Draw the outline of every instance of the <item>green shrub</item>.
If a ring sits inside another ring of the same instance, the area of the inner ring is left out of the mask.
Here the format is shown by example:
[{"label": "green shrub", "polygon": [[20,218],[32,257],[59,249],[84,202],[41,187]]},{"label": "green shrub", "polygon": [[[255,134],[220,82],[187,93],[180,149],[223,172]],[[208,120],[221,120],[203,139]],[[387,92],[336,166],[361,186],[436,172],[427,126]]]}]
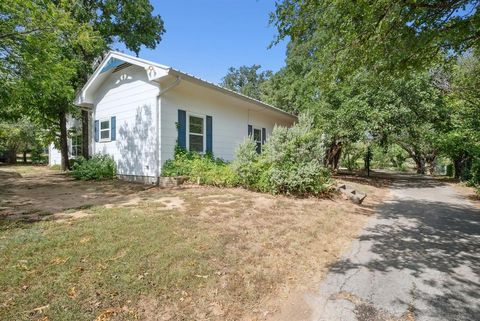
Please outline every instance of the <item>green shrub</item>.
[{"label": "green shrub", "polygon": [[176,146],[174,154],[174,160],[168,160],[163,164],[162,169],[162,176],[170,177],[171,176],[190,176],[191,170],[191,163],[195,157],[194,153],[190,153],[183,149],[178,146]]},{"label": "green shrub", "polygon": [[202,155],[192,152],[188,152],[180,147],[176,147],[174,159],[166,161],[162,168],[162,176],[186,176],[190,181],[213,186],[232,187],[238,185],[237,177],[228,163],[219,158],[215,159],[211,154]]},{"label": "green shrub", "polygon": [[233,170],[237,176],[240,184],[246,187],[252,187],[257,183],[262,172],[261,168],[258,164],[260,157],[256,150],[256,143],[254,142],[252,137],[248,137],[241,143],[237,146],[235,153],[235,158],[231,165]]},{"label": "green shrub", "polygon": [[77,158],[73,166],[72,174],[75,179],[86,180],[92,180],[113,179],[116,175],[116,165],[112,157],[108,155],[103,155],[97,154],[90,159],[86,159],[82,157]]},{"label": "green shrub", "polygon": [[471,175],[470,180],[471,184],[476,185],[480,185],[480,159],[474,159],[471,167],[470,174]]},{"label": "green shrub", "polygon": [[476,158],[472,161],[472,165],[469,172],[469,176],[468,185],[473,187],[475,188],[478,195],[480,196],[480,159]]},{"label": "green shrub", "polygon": [[329,192],[332,186],[329,170],[323,166],[323,159],[325,152],[321,133],[315,129],[311,118],[306,115],[299,118],[299,122],[290,128],[280,127],[275,127],[263,149],[263,153],[259,156],[255,151],[255,143],[250,139],[245,140],[236,150],[236,156],[232,166],[242,185],[248,188],[275,194],[279,193],[297,195],[317,195]]},{"label": "green shrub", "polygon": [[446,176],[451,177],[455,176],[454,175],[454,168],[453,164],[448,164],[446,168]]},{"label": "green shrub", "polygon": [[254,190],[276,194],[305,195],[318,195],[330,192],[333,186],[329,170],[323,166],[323,160],[325,153],[321,132],[316,129],[310,117],[307,115],[299,118],[299,122],[290,128],[280,127],[275,127],[267,142],[263,147],[263,154],[257,154],[256,145],[251,137],[244,140],[237,148],[235,154],[235,160],[230,164],[211,155],[204,155],[188,152],[176,146],[174,159],[164,163],[162,170],[162,176],[185,176],[191,181],[209,185],[226,187],[239,186]]},{"label": "green shrub", "polygon": [[366,147],[360,143],[345,143],[342,150],[341,159],[340,163],[342,167],[346,167],[350,171],[352,171],[360,168],[359,162],[362,158],[364,156]]},{"label": "green shrub", "polygon": [[290,128],[280,127],[276,127],[273,132],[264,148],[265,152],[263,156],[269,165],[268,169],[265,174],[264,181],[269,186],[264,186],[272,193],[278,193],[302,195],[312,194],[317,195],[328,192],[332,187],[332,183],[329,170],[323,166],[323,160],[325,153],[325,149],[322,138],[321,132],[314,128],[313,117],[306,115],[299,117],[299,122]]},{"label": "green shrub", "polygon": [[32,164],[46,164],[48,161],[48,155],[44,153],[44,148],[41,146],[37,146],[33,148],[31,152],[31,160]]}]

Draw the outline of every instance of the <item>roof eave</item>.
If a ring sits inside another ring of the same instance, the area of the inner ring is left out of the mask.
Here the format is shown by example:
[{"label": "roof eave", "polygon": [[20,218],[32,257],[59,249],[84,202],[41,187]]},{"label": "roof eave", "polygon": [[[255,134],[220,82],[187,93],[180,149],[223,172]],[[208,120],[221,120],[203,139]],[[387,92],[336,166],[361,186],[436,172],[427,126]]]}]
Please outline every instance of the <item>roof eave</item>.
[{"label": "roof eave", "polygon": [[294,121],[298,119],[297,116],[282,110],[274,106],[268,104],[261,101],[242,94],[223,87],[180,71],[172,68],[168,68],[168,74],[171,75],[176,76],[181,78],[222,92],[229,95],[247,102],[252,103],[259,106],[274,112],[279,113],[288,118]]}]

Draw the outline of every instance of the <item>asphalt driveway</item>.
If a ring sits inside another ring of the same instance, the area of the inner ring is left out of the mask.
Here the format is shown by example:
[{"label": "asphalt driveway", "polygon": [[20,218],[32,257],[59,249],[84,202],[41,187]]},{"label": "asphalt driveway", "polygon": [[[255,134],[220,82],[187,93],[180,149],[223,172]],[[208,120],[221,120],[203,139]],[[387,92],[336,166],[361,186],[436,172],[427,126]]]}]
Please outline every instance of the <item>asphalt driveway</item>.
[{"label": "asphalt driveway", "polygon": [[378,207],[378,215],[370,220],[365,230],[339,262],[331,268],[318,293],[308,297],[307,301],[313,312],[313,320],[357,320],[361,321],[406,320],[410,321],[445,320],[480,320],[480,210],[459,194],[450,186],[437,180],[410,175],[399,175],[392,187],[390,200]]}]

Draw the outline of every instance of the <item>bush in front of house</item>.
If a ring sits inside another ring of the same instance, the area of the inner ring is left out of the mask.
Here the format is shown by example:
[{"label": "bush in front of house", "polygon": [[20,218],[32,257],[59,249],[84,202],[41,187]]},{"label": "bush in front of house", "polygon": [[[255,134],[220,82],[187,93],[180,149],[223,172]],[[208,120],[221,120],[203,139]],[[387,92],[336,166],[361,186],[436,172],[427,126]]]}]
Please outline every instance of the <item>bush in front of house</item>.
[{"label": "bush in front of house", "polygon": [[282,127],[276,127],[263,148],[262,153],[258,154],[256,150],[256,144],[251,137],[247,138],[237,147],[235,159],[231,164],[210,155],[201,155],[197,153],[188,152],[180,147],[176,147],[174,159],[166,162],[162,168],[162,176],[185,176],[192,182],[209,185],[225,187],[241,186],[252,190],[276,194],[284,194],[304,196],[309,195],[317,196],[329,193],[333,190],[333,182],[328,169],[322,165],[325,152],[321,134],[314,126],[310,116],[306,115],[299,118],[299,122],[290,128]]},{"label": "bush in front of house", "polygon": [[237,176],[228,163],[219,158],[215,158],[210,154],[202,155],[193,152],[189,152],[182,148],[177,146],[174,155],[174,159],[166,161],[162,168],[162,176],[170,177],[183,176],[192,182],[209,185],[223,187],[230,187],[237,186],[238,184]]},{"label": "bush in front of house", "polygon": [[323,159],[325,151],[321,133],[315,128],[310,116],[306,115],[300,117],[298,123],[289,128],[283,127],[275,127],[268,141],[263,147],[262,154],[255,154],[255,143],[250,138],[243,142],[236,150],[236,156],[232,166],[240,181],[243,186],[251,189],[276,194],[303,195],[319,195],[331,192],[333,184],[329,170],[323,166]]},{"label": "bush in front of house", "polygon": [[251,188],[260,189],[259,182],[260,182],[259,177],[263,174],[265,170],[262,163],[259,155],[256,150],[256,142],[253,141],[252,137],[247,137],[242,143],[237,146],[235,153],[235,160],[231,163],[231,167],[235,174],[240,185]]},{"label": "bush in front of house", "polygon": [[110,155],[103,155],[97,154],[88,159],[81,157],[77,158],[74,163],[72,169],[72,175],[75,179],[84,180],[97,180],[112,179],[116,177],[116,165],[113,159]]}]

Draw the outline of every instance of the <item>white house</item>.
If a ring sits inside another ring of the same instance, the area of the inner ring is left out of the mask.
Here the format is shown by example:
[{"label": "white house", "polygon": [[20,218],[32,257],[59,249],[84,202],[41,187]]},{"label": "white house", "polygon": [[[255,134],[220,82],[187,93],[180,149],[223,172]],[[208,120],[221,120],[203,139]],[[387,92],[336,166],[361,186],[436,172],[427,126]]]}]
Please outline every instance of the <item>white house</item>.
[{"label": "white house", "polygon": [[232,91],[172,68],[117,52],[109,52],[106,57],[76,97],[75,104],[84,110],[88,110],[92,120],[90,150],[92,154],[99,153],[112,155],[116,163],[119,177],[131,180],[155,183],[160,175],[162,164],[174,156],[174,148],[177,143],[186,149],[202,153],[211,152],[214,156],[229,160],[233,159],[236,146],[250,134],[258,143],[259,152],[271,133],[275,125],[290,126],[297,120],[295,116],[260,101]]}]

